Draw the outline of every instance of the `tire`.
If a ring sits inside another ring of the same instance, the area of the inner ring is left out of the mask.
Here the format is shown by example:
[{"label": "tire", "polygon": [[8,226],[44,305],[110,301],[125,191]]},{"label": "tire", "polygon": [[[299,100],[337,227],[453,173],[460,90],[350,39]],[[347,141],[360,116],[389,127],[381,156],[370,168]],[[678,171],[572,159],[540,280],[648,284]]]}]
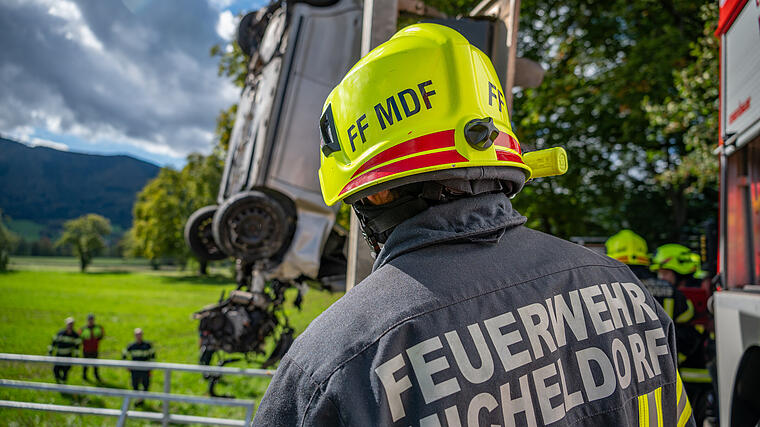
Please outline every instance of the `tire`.
[{"label": "tire", "polygon": [[260,11],[255,11],[247,14],[242,18],[238,26],[236,38],[238,45],[246,55],[251,56],[257,50],[267,26],[269,20],[270,14],[266,13],[262,16],[258,16]]},{"label": "tire", "polygon": [[287,250],[291,242],[295,230],[296,218],[296,209],[294,203],[287,197],[278,193],[270,191],[258,191],[254,190],[237,194],[230,198],[219,208],[214,216],[212,225],[214,239],[226,254],[246,262],[252,262],[262,260],[277,262]]},{"label": "tire", "polygon": [[211,205],[196,210],[188,219],[185,226],[184,233],[185,242],[192,251],[199,259],[209,261],[215,261],[225,259],[227,256],[219,247],[214,240],[212,228],[213,217],[217,209],[217,205]]},{"label": "tire", "polygon": [[751,426],[756,426],[760,421],[760,395],[756,391],[756,386],[760,378],[760,346],[751,345],[743,354],[736,369],[736,375],[731,397],[730,421],[728,425],[740,427]]}]

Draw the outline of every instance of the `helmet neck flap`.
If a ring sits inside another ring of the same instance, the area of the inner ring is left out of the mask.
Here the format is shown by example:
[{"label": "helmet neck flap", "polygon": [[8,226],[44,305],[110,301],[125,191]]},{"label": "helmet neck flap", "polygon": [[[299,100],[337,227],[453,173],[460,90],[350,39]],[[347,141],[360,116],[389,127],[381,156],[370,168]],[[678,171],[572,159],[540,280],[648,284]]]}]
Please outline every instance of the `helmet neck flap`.
[{"label": "helmet neck flap", "polygon": [[[511,197],[522,188],[525,180],[523,172],[515,169],[516,174],[510,174],[512,179],[505,179],[504,169],[500,169],[502,179],[463,179],[468,175],[467,170],[449,171],[445,173],[430,174],[429,179],[433,179],[436,174],[441,179],[433,181],[416,182],[392,188],[396,195],[395,201],[380,205],[374,205],[368,202],[366,198],[355,201],[352,206],[359,220],[364,238],[372,250],[374,255],[378,254],[381,249],[380,245],[385,243],[390,235],[397,226],[408,219],[424,211],[431,206],[481,194],[490,193],[504,193]],[[474,171],[469,171],[470,176]]]}]

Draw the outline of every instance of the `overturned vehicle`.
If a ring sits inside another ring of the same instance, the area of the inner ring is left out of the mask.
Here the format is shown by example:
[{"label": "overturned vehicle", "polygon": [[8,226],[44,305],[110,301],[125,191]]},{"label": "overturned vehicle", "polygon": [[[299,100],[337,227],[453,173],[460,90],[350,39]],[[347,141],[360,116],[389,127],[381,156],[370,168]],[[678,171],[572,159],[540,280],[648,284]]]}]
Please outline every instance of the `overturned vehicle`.
[{"label": "overturned vehicle", "polygon": [[359,58],[362,14],[359,0],[301,0],[275,2],[242,18],[238,28],[237,43],[250,57],[248,73],[239,103],[216,205],[199,209],[188,219],[185,229],[185,241],[200,260],[208,261],[235,258],[237,289],[218,302],[195,313],[195,318],[200,320],[201,363],[211,364],[216,352],[263,354],[267,337],[274,337],[278,344],[264,363],[268,366],[280,359],[294,338],[282,309],[285,289],[299,287],[298,301],[306,283],[332,290],[345,288],[346,259],[343,249],[347,233],[335,224],[336,210],[324,205],[317,180],[319,136],[317,125],[322,104],[331,90]]}]

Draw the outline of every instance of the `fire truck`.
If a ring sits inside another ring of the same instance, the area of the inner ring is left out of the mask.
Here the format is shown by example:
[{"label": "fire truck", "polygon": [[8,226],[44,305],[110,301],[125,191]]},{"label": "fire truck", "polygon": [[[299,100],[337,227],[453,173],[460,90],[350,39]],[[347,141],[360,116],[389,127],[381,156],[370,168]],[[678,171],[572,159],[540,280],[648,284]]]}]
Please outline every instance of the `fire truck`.
[{"label": "fire truck", "polygon": [[720,38],[720,144],[717,150],[720,160],[720,233],[719,248],[720,284],[723,290],[714,295],[713,307],[716,327],[719,416],[721,426],[756,426],[760,420],[760,318],[760,0],[721,0],[719,21],[716,36]]}]

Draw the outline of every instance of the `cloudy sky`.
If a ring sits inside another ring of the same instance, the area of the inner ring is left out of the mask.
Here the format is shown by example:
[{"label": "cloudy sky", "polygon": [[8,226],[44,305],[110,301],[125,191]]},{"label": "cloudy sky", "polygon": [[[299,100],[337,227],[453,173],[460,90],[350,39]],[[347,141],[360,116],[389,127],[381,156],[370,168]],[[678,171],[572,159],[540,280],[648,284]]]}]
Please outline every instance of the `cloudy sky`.
[{"label": "cloudy sky", "polygon": [[212,148],[215,119],[219,111],[235,102],[240,91],[229,82],[217,76],[217,59],[209,56],[210,46],[231,41],[237,25],[236,15],[262,7],[266,0],[0,0],[0,134],[34,145],[46,145],[80,152],[129,154],[162,165],[182,166],[185,155],[195,151],[206,153]]}]

